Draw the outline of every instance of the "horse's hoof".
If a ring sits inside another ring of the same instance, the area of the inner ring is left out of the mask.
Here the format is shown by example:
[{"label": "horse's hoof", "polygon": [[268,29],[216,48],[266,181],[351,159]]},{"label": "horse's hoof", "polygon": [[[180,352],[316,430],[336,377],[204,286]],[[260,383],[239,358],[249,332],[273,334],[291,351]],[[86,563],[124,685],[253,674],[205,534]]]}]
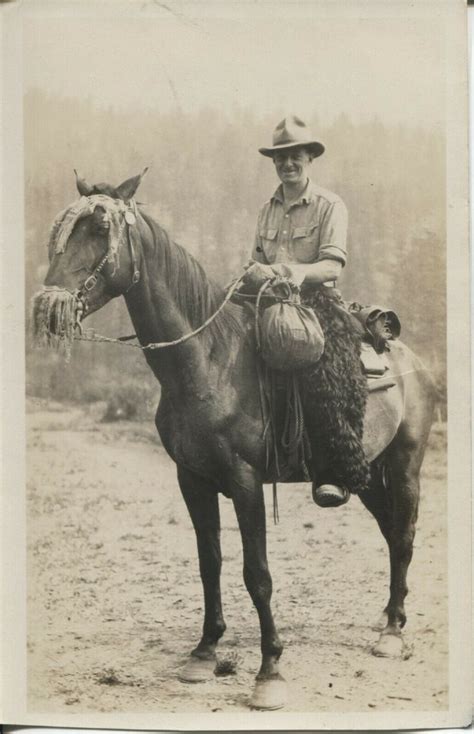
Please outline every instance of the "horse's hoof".
[{"label": "horse's hoof", "polygon": [[260,710],[276,710],[284,707],[287,700],[287,685],[285,680],[281,677],[266,679],[257,679],[253,693],[249,703],[250,708]]},{"label": "horse's hoof", "polygon": [[387,626],[388,620],[388,616],[387,612],[383,611],[377,622],[375,622],[372,628],[375,631],[382,632]]},{"label": "horse's hoof", "polygon": [[404,640],[401,634],[400,635],[388,633],[382,633],[376,645],[372,649],[372,655],[379,657],[405,659],[407,650]]},{"label": "horse's hoof", "polygon": [[216,659],[201,659],[191,655],[185,666],[178,672],[178,679],[183,682],[191,683],[195,683],[207,681],[213,678],[216,665]]}]

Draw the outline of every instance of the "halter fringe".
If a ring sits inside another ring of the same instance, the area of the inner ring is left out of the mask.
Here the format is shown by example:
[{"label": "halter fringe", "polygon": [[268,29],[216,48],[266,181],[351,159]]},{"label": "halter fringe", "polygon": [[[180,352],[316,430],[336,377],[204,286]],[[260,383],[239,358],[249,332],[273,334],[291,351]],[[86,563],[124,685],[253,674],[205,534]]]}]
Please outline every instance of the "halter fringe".
[{"label": "halter fringe", "polygon": [[32,320],[34,341],[37,346],[51,347],[64,352],[68,362],[70,358],[72,345],[75,336],[76,320],[76,309],[77,301],[74,295],[67,290],[54,287],[45,287],[42,292],[33,298],[32,307]]}]

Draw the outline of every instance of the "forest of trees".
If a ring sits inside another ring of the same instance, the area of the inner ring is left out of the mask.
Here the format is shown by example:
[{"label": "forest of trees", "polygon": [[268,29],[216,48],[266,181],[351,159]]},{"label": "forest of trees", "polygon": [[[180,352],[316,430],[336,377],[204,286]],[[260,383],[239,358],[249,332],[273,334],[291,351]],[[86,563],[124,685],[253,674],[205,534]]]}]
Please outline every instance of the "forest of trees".
[{"label": "forest of trees", "polygon": [[[136,197],[169,232],[171,236],[196,256],[209,274],[223,284],[238,273],[251,251],[258,209],[278,185],[271,161],[258,154],[257,147],[270,141],[272,130],[286,111],[262,117],[247,109],[231,109],[226,116],[209,108],[193,114],[177,111],[164,114],[157,109],[119,111],[94,106],[90,100],[73,100],[30,90],[25,97],[25,192],[26,240],[25,244],[26,294],[28,301],[41,284],[47,265],[46,243],[54,216],[77,197],[73,168],[77,168],[91,183],[105,181],[116,184],[148,166],[152,166]],[[380,120],[356,124],[343,114],[328,126],[315,118],[308,121],[326,146],[326,154],[312,165],[315,182],[341,195],[349,210],[349,261],[340,284],[346,299],[388,305],[399,313],[402,323],[402,338],[425,359],[436,373],[440,390],[444,391],[446,302],[446,223],[445,153],[443,132],[384,125]],[[117,384],[147,396],[153,403],[156,390],[141,354],[109,345],[78,344],[67,367],[54,355],[31,350],[27,342],[28,391],[38,394],[70,399],[110,398]],[[116,301],[91,319],[96,328],[113,335],[130,333],[131,327],[124,303]]]}]

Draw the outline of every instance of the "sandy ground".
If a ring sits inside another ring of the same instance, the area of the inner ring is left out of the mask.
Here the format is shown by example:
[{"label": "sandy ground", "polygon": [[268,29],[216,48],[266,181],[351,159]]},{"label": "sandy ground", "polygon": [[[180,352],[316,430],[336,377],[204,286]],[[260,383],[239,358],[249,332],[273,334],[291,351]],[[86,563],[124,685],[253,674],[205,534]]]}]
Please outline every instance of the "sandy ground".
[{"label": "sandy ground", "polygon": [[[228,630],[220,645],[220,658],[237,661],[236,674],[193,685],[180,683],[175,675],[198,639],[202,622],[202,600],[193,530],[176,482],[174,465],[160,447],[152,423],[100,423],[101,405],[83,410],[29,400],[28,425],[29,457],[28,476],[28,652],[29,710],[37,712],[178,712],[245,711],[259,663],[259,635],[257,617],[243,584],[241,544],[231,502],[222,497],[223,599]],[[388,566],[386,547],[374,520],[356,499],[338,510],[321,510],[312,503],[309,485],[279,486],[280,525],[272,522],[271,487],[267,488],[268,550],[274,585],[273,611],[285,648],[281,667],[291,690],[287,711],[337,712],[446,709],[448,663],[445,435],[440,425],[433,431],[423,473],[422,497],[415,552],[409,576],[407,641],[414,651],[407,661],[372,657],[370,650],[379,635],[372,627],[387,600]]]}]

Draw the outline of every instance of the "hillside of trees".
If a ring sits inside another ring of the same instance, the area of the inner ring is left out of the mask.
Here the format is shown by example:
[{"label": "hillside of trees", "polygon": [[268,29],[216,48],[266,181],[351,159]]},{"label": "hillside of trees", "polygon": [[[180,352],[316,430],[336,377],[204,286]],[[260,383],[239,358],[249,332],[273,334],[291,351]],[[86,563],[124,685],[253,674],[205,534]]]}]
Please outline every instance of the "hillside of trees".
[{"label": "hillside of trees", "polygon": [[[47,263],[46,245],[51,224],[56,214],[76,198],[74,167],[92,183],[104,180],[116,185],[149,164],[151,168],[136,197],[169,232],[172,238],[190,250],[214,278],[224,284],[237,274],[251,252],[258,209],[278,185],[271,161],[258,154],[257,147],[270,141],[273,128],[286,111],[262,117],[247,109],[233,109],[225,116],[209,108],[195,113],[160,113],[159,109],[120,111],[94,106],[91,101],[55,97],[31,89],[25,96],[25,257],[26,296],[28,301],[42,283]],[[346,299],[388,305],[400,314],[403,340],[427,360],[438,376],[441,392],[444,386],[446,301],[445,153],[442,132],[385,125],[379,120],[356,124],[343,115],[329,125],[315,118],[308,121],[326,147],[326,154],[313,163],[313,180],[341,195],[349,210],[349,261],[340,284]],[[156,391],[141,354],[109,345],[77,344],[70,365],[65,365],[56,356],[28,348],[28,389],[35,394],[71,399],[90,400],[110,397],[117,385],[146,394],[153,403]],[[131,325],[123,302],[116,301],[90,319],[95,327],[110,335],[130,333]]]}]

